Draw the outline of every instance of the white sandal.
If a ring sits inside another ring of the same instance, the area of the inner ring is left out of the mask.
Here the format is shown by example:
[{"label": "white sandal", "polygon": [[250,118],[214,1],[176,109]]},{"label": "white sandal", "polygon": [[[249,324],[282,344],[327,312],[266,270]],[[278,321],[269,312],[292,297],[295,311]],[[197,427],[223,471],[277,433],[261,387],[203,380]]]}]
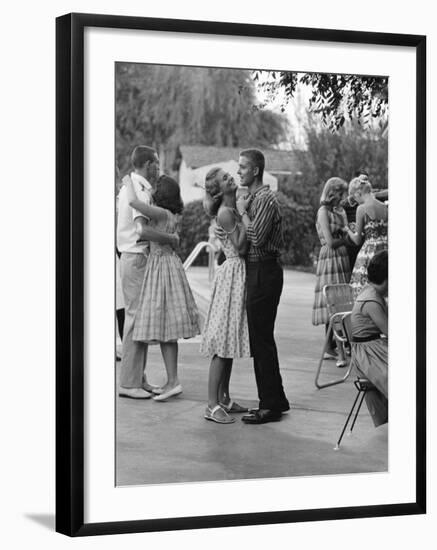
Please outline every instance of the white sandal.
[{"label": "white sandal", "polygon": [[[235,422],[235,418],[231,417],[220,405],[217,405],[211,409],[208,406],[205,411],[204,418],[211,421],[221,424],[229,424]],[[222,411],[225,415],[224,419],[219,417],[216,414],[218,411]]]},{"label": "white sandal", "polygon": [[226,404],[220,403],[218,404],[228,413],[243,413],[248,412],[249,408],[240,405],[232,400],[231,399],[227,406]]}]

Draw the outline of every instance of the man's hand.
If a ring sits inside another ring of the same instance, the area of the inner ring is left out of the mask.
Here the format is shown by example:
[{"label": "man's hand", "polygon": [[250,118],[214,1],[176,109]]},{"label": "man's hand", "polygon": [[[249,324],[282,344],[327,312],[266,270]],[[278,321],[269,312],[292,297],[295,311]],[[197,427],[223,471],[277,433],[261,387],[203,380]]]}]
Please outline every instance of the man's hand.
[{"label": "man's hand", "polygon": [[223,228],[217,225],[214,228],[214,233],[217,238],[223,241],[226,237],[227,235]]},{"label": "man's hand", "polygon": [[245,213],[250,199],[249,197],[245,198],[246,197],[241,197],[237,200],[236,205],[237,209],[240,215],[243,215],[244,211]]}]

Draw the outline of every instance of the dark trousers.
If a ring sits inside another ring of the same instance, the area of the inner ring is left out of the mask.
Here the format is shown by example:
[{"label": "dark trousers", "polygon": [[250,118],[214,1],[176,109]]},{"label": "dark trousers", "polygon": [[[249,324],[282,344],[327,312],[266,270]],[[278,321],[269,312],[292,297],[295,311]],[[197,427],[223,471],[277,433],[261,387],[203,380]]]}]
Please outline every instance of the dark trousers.
[{"label": "dark trousers", "polygon": [[122,341],[123,337],[124,324],[125,316],[125,312],[124,308],[120,309],[116,309],[116,314],[118,329],[120,338]]},{"label": "dark trousers", "polygon": [[361,247],[356,245],[352,241],[348,236],[346,247],[348,255],[351,273],[353,271],[356,259]]},{"label": "dark trousers", "polygon": [[275,259],[262,262],[247,262],[247,310],[250,344],[253,357],[255,374],[261,409],[270,409],[276,411],[283,411],[288,410],[289,404],[284,392],[279,367],[278,355],[274,337],[274,328],[278,306],[283,286],[283,271],[281,266]]}]

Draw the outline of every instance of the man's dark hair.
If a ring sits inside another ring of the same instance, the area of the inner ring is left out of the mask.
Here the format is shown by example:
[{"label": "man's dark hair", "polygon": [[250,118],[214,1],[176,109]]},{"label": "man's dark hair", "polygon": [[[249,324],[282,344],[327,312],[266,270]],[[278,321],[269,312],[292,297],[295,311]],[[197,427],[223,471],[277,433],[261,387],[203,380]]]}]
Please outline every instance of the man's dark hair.
[{"label": "man's dark hair", "polygon": [[153,195],[154,205],[164,208],[175,214],[180,214],[183,209],[183,204],[180,193],[180,188],[177,182],[173,178],[163,175],[159,177],[156,185],[156,189]]},{"label": "man's dark hair", "polygon": [[131,157],[131,161],[134,168],[139,169],[143,168],[146,162],[154,161],[156,153],[156,150],[150,147],[141,145],[134,148]]},{"label": "man's dark hair", "polygon": [[359,169],[354,172],[354,176],[355,178],[360,176],[364,176],[369,177],[369,173],[365,170],[363,169]]},{"label": "man's dark hair", "polygon": [[388,279],[388,252],[386,250],[376,253],[370,261],[367,269],[368,277],[369,282],[380,285],[386,280]]},{"label": "man's dark hair", "polygon": [[265,159],[264,155],[260,150],[254,149],[247,149],[240,152],[240,156],[246,157],[253,165],[259,169],[259,178],[262,180],[265,167]]}]

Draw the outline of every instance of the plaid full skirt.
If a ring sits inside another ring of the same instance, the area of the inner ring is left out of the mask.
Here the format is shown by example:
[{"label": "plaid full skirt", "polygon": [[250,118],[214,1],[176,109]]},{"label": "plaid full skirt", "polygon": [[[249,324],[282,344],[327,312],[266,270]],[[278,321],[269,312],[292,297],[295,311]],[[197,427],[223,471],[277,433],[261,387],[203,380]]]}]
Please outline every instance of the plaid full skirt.
[{"label": "plaid full skirt", "polygon": [[351,273],[350,268],[347,250],[345,246],[340,246],[335,250],[324,243],[320,250],[316,271],[316,281],[314,301],[312,315],[312,321],[313,325],[325,324],[329,321],[329,317],[323,293],[323,287],[328,284],[332,284],[349,283]]},{"label": "plaid full skirt", "polygon": [[133,340],[149,343],[174,341],[180,338],[191,338],[200,333],[200,327],[198,310],[181,261],[175,252],[169,252],[158,249],[150,254],[146,266],[144,279],[140,295],[139,305],[136,313],[133,336]]}]

